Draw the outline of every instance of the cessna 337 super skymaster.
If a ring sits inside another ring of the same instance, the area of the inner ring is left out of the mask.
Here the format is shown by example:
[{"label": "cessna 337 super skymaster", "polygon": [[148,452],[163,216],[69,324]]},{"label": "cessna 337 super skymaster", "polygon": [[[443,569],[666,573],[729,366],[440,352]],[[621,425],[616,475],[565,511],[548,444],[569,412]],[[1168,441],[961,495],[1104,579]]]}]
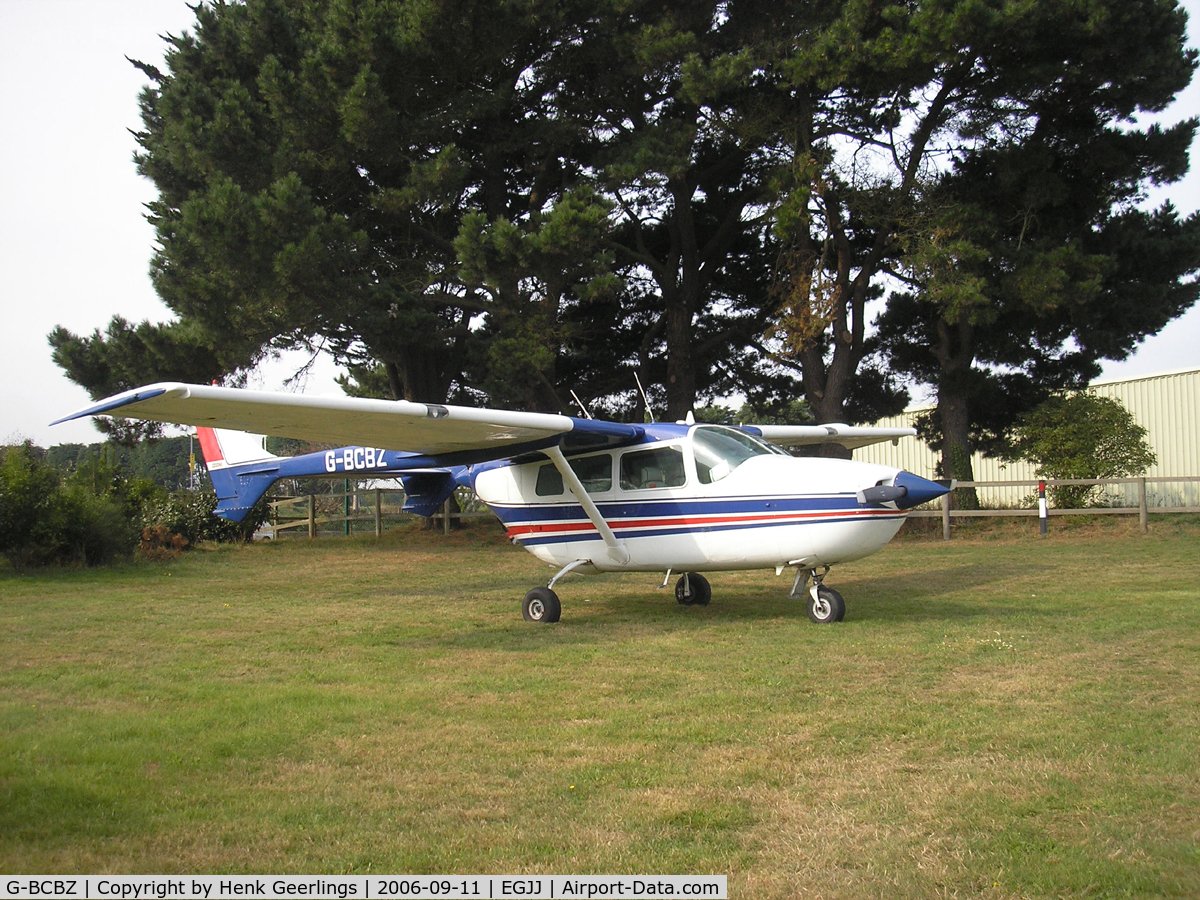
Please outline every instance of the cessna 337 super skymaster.
[{"label": "cessna 337 super skymaster", "polygon": [[[219,502],[216,514],[238,522],[278,478],[315,476],[400,477],[407,495],[406,510],[432,516],[459,485],[470,487],[504,523],[511,539],[557,570],[547,585],[529,591],[522,607],[526,621],[555,622],[562,610],[554,585],[569,572],[666,572],[664,587],[676,572],[675,596],[681,604],[708,604],[712,590],[703,572],[742,569],[796,569],[791,597],[805,598],[813,622],[839,622],[846,612],[843,597],[823,582],[831,566],[875,553],[895,535],[911,508],[945,494],[950,487],[895,468],[845,460],[791,456],[782,447],[834,443],[852,448],[913,434],[913,430],[820,425],[731,427],[686,423],[636,425],[548,414],[354,398],[321,398],[179,383],[159,383],[116,395],[58,421],[102,414],[196,426]],[[260,434],[342,444],[339,449],[286,458],[265,452]]]}]

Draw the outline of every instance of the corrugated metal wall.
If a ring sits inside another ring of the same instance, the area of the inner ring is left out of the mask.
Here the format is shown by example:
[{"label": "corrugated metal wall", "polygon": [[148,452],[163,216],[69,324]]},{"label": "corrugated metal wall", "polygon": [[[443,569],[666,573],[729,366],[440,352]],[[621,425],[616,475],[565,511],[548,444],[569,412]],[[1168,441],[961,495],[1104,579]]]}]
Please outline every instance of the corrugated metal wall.
[{"label": "corrugated metal wall", "polygon": [[[1148,432],[1148,439],[1158,458],[1157,464],[1145,474],[1149,477],[1200,476],[1200,368],[1168,372],[1136,379],[1098,381],[1092,384],[1090,390],[1121,402]],[[934,477],[939,456],[918,438],[902,438],[895,447],[890,443],[873,445],[854,451],[854,458],[906,469],[924,477]],[[1037,477],[1033,467],[1023,462],[1007,463],[975,454],[972,461],[976,481],[1029,480]],[[1200,484],[1168,483],[1148,486],[1148,501],[1151,506],[1200,505]],[[987,505],[1012,506],[1028,498],[1030,489],[981,489],[981,500]],[[874,423],[879,426],[902,427],[911,426],[920,409]],[[1136,493],[1131,487],[1124,495],[1128,505],[1136,505]]]}]

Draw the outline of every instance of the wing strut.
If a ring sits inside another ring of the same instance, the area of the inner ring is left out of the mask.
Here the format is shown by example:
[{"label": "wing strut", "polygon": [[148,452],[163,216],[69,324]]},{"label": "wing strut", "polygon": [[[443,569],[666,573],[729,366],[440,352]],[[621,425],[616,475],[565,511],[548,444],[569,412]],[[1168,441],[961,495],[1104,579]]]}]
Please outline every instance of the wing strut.
[{"label": "wing strut", "polygon": [[590,521],[600,534],[608,549],[608,557],[619,564],[629,563],[630,555],[626,547],[620,543],[586,490],[576,474],[567,461],[558,445],[553,445],[542,450],[551,460],[562,476],[565,483],[579,502]]}]

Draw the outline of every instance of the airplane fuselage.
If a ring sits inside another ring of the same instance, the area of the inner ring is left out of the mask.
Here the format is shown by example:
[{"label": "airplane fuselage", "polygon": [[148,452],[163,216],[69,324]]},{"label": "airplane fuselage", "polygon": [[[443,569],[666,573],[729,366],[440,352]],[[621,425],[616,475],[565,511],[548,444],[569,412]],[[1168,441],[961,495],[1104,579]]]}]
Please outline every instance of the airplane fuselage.
[{"label": "airplane fuselage", "polygon": [[744,448],[730,443],[729,430],[703,426],[675,429],[659,426],[659,441],[570,458],[570,462],[607,524],[627,551],[627,560],[608,553],[599,532],[550,461],[477,467],[472,473],[472,488],[503,522],[511,539],[548,564],[559,566],[586,559],[585,571],[706,571],[832,565],[875,553],[897,533],[907,512],[890,505],[860,503],[856,492],[880,483],[892,483],[899,469],[837,459],[796,457],[738,438]]}]

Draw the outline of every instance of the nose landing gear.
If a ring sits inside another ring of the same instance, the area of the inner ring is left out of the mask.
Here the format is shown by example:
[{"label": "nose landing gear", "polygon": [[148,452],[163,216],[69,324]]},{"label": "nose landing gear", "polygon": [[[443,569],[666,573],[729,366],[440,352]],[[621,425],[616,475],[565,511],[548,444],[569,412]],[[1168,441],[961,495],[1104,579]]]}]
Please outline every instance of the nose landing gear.
[{"label": "nose landing gear", "polygon": [[823,584],[825,578],[829,571],[829,566],[822,570],[798,568],[796,578],[790,597],[794,599],[806,598],[808,616],[812,622],[822,624],[839,622],[844,619],[846,608],[844,599],[838,591]]},{"label": "nose landing gear", "polygon": [[815,585],[810,591],[807,607],[808,615],[811,621],[822,624],[842,621],[845,615],[845,602],[841,594],[834,589],[821,585]]}]

